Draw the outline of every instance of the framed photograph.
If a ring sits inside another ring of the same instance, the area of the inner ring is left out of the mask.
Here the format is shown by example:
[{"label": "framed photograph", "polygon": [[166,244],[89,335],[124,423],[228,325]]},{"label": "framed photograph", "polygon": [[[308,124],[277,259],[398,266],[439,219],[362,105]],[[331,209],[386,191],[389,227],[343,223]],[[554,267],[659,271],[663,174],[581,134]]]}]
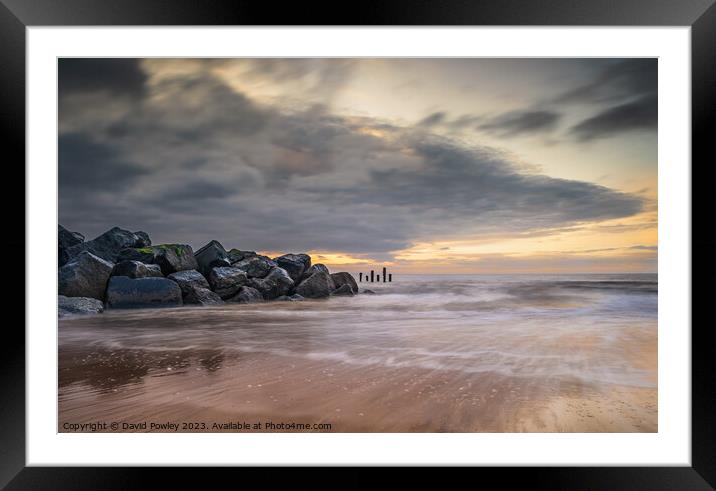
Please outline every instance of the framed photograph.
[{"label": "framed photograph", "polygon": [[[2,484],[14,488],[57,486],[58,471],[87,486],[131,486],[135,466],[413,466],[550,467],[523,472],[540,487],[710,489],[716,479],[708,325],[692,324],[692,301],[709,290],[692,287],[692,250],[703,256],[711,242],[693,241],[691,225],[708,204],[694,201],[696,187],[711,181],[692,177],[696,161],[705,160],[708,124],[714,117],[716,7],[711,2],[604,2],[502,3],[385,4],[344,19],[293,7],[279,13],[251,4],[218,3],[207,9],[185,2],[123,2],[110,8],[81,1],[4,1],[0,7],[4,135],[16,161],[23,161],[26,195],[24,273],[26,289],[25,332],[15,328],[5,346]],[[704,276],[713,271],[706,257],[697,270]]]}]

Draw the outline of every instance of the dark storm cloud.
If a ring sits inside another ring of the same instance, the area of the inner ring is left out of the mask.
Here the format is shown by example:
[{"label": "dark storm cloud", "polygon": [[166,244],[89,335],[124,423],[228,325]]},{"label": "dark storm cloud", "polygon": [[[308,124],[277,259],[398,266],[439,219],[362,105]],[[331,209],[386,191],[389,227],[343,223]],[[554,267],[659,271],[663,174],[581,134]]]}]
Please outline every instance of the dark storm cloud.
[{"label": "dark storm cloud", "polygon": [[583,221],[600,220],[633,215],[641,211],[643,204],[641,198],[589,183],[520,173],[512,164],[497,152],[487,149],[475,148],[467,149],[440,138],[429,142],[422,140],[413,142],[411,147],[421,158],[423,165],[417,168],[376,169],[370,172],[370,182],[366,185],[334,190],[321,190],[324,195],[338,201],[364,202],[382,206],[387,210],[398,210],[406,216],[421,217],[421,223],[414,228],[426,233],[437,232],[447,233],[451,230],[526,230],[537,227],[563,226]]},{"label": "dark storm cloud", "polygon": [[592,65],[600,67],[591,82],[582,84],[570,89],[551,99],[536,102],[532,107],[508,112],[497,116],[466,114],[452,119],[443,111],[434,112],[419,122],[418,126],[460,132],[470,129],[486,132],[502,138],[526,136],[550,132],[556,130],[568,108],[577,105],[587,105],[595,107],[598,112],[567,130],[580,141],[617,135],[637,129],[648,130],[656,128],[656,101],[658,85],[657,59],[621,59]]},{"label": "dark storm cloud", "polygon": [[566,92],[557,98],[557,102],[568,103],[578,103],[609,102],[656,93],[658,86],[658,60],[650,58],[642,58],[638,59],[628,59],[620,60],[606,66],[593,82],[579,86]]},{"label": "dark storm cloud", "polygon": [[513,111],[493,118],[479,125],[478,128],[488,132],[491,132],[503,137],[507,137],[516,135],[540,133],[553,130],[555,128],[561,117],[559,113],[547,110],[528,110],[524,111]]},{"label": "dark storm cloud", "polygon": [[474,129],[477,127],[478,123],[485,121],[486,117],[477,115],[465,114],[446,122],[445,126],[449,129],[454,130],[462,130],[467,128]]},{"label": "dark storm cloud", "polygon": [[556,102],[566,104],[577,103],[598,104],[603,107],[595,114],[570,128],[569,133],[579,141],[585,141],[616,136],[635,131],[649,131],[657,129],[658,109],[657,95],[658,85],[658,61],[654,59],[628,59],[615,62],[606,66],[593,82],[572,89],[559,96]]},{"label": "dark storm cloud", "polygon": [[108,91],[115,95],[120,94],[138,96],[142,94],[147,78],[140,66],[140,60],[129,58],[59,58],[58,63],[58,85],[60,97],[73,93],[79,92],[84,93],[98,91]]},{"label": "dark storm cloud", "polygon": [[[83,97],[95,89],[78,90],[61,110],[60,165],[60,223],[92,237],[115,225],[149,232],[155,242],[183,241],[198,247],[215,238],[228,247],[287,251],[324,250],[384,256],[426,237],[463,237],[493,231],[531,232],[542,227],[562,227],[586,221],[630,216],[641,211],[641,199],[592,184],[524,173],[503,153],[478,146],[469,146],[426,134],[426,127],[400,127],[368,117],[336,117],[325,107],[293,108],[258,103],[205,70],[154,78],[140,99],[122,103],[107,90],[91,107],[112,107],[112,111],[90,111]],[[534,118],[529,122],[502,122],[512,131],[533,131],[550,123]],[[263,68],[270,73],[286,73],[272,62]],[[292,68],[310,74],[310,64]],[[160,63],[142,69],[162,70]]]},{"label": "dark storm cloud", "polygon": [[578,140],[585,141],[603,138],[632,131],[656,130],[658,117],[658,103],[656,95],[648,95],[639,99],[614,106],[607,109],[592,117],[587,119],[572,127],[570,131]]},{"label": "dark storm cloud", "polygon": [[159,205],[163,204],[181,202],[187,202],[196,204],[208,200],[224,199],[236,194],[240,189],[234,184],[227,182],[216,182],[205,180],[201,178],[197,178],[169,189],[157,197],[155,204]]},{"label": "dark storm cloud", "polygon": [[60,188],[72,193],[76,192],[91,193],[106,190],[118,190],[133,183],[139,178],[146,175],[148,171],[123,157],[121,149],[112,145],[94,142],[90,136],[83,134],[72,133],[60,135],[58,141],[59,182]]},{"label": "dark storm cloud", "polygon": [[336,207],[324,202],[317,202],[311,197],[292,194],[292,199],[279,199],[273,198],[268,202],[263,202],[264,206],[257,206],[256,202],[249,203],[246,210],[243,214],[236,216],[236,223],[240,224],[237,236],[228,242],[254,248],[281,251],[291,251],[322,250],[347,252],[355,255],[384,253],[408,247],[411,242],[412,226],[408,217],[401,217],[374,206],[365,206],[359,203],[346,203]]},{"label": "dark storm cloud", "polygon": [[418,126],[427,127],[431,127],[441,123],[445,120],[446,116],[446,112],[434,112],[426,117],[418,123]]},{"label": "dark storm cloud", "polygon": [[146,117],[143,122],[149,131],[153,125],[160,127],[173,126],[182,140],[202,140],[240,135],[253,135],[265,125],[270,114],[256,105],[243,94],[235,91],[215,78],[204,74],[188,76],[179,76],[158,84],[155,90],[169,94],[174,103],[148,109],[144,109]]},{"label": "dark storm cloud", "polygon": [[326,114],[323,108],[313,108],[305,113],[282,118],[273,128],[271,139],[271,143],[276,149],[273,153],[270,168],[260,164],[255,166],[264,172],[268,181],[285,181],[294,176],[309,176],[327,172],[334,168],[336,153],[335,144],[337,140],[351,133],[343,121]]}]

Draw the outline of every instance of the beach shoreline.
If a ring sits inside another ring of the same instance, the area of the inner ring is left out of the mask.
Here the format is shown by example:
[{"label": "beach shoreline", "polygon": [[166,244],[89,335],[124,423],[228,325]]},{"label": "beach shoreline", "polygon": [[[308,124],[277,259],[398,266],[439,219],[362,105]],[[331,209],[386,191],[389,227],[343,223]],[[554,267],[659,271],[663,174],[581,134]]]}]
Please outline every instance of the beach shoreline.
[{"label": "beach shoreline", "polygon": [[78,431],[76,426],[95,422],[118,423],[117,431],[455,432],[654,432],[658,430],[656,279],[635,281],[633,277],[539,279],[518,277],[496,279],[492,277],[434,278],[406,278],[377,289],[377,294],[319,300],[104,312],[94,316],[70,316],[59,319],[59,432]]}]

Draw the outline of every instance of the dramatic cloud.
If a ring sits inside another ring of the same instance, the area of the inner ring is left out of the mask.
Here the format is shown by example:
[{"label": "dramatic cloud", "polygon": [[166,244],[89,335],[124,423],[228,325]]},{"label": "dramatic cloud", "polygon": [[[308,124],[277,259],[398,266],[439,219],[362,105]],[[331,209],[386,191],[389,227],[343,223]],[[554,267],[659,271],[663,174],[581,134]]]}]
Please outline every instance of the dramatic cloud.
[{"label": "dramatic cloud", "polygon": [[654,58],[640,58],[620,60],[606,66],[593,82],[581,85],[564,93],[557,98],[557,102],[568,103],[591,103],[612,102],[657,93],[658,60]]},{"label": "dramatic cloud", "polygon": [[[295,59],[249,59],[242,62],[245,68],[240,71],[241,76],[258,80],[261,84],[265,84],[266,80],[270,80],[279,87],[283,87],[287,84],[300,87],[303,92],[318,93],[322,94],[322,100],[326,100],[326,95],[332,95],[344,87],[354,68],[355,61],[350,59],[323,59],[319,58]],[[220,64],[222,69],[229,74],[235,74],[235,67],[242,66],[234,60],[214,60],[213,64]]]},{"label": "dramatic cloud", "polygon": [[657,97],[658,81],[657,75],[658,61],[654,59],[627,59],[607,66],[594,82],[576,88],[567,92],[558,98],[559,103],[592,103],[609,104],[605,109],[573,126],[569,132],[580,141],[585,141],[614,136],[637,130],[656,130],[658,115]]},{"label": "dramatic cloud", "polygon": [[128,58],[59,58],[58,63],[58,75],[59,95],[64,96],[72,93],[83,92],[106,91],[114,94],[138,96],[142,94],[147,79],[146,75],[140,67],[140,60]]},{"label": "dramatic cloud", "polygon": [[593,115],[567,128],[567,132],[581,141],[620,135],[635,130],[654,130],[657,123],[657,59],[626,59],[599,63],[599,70],[589,82],[580,84],[550,99],[541,100],[530,108],[510,111],[494,116],[483,114],[467,114],[451,119],[445,111],[434,112],[418,123],[421,127],[445,129],[451,131],[479,130],[501,138],[508,138],[555,132],[563,118],[563,113],[573,106],[584,106],[598,110]]},{"label": "dramatic cloud", "polygon": [[58,143],[59,159],[59,182],[60,188],[70,193],[77,192],[95,193],[99,191],[119,191],[142,176],[148,174],[148,171],[134,163],[124,160],[121,149],[111,145],[94,142],[90,136],[73,133],[60,135]]},{"label": "dramatic cloud", "polygon": [[558,112],[543,110],[526,111],[513,111],[493,118],[479,125],[478,128],[486,131],[495,133],[500,136],[505,137],[523,134],[533,134],[553,130],[556,126],[561,116]]},{"label": "dramatic cloud", "polygon": [[464,232],[521,231],[544,227],[564,226],[581,221],[608,219],[636,214],[643,208],[639,198],[589,183],[552,178],[540,175],[522,174],[500,153],[484,148],[464,148],[447,140],[435,138],[430,140],[409,138],[403,145],[414,153],[419,162],[417,166],[372,169],[366,185],[321,190],[323,197],[333,203],[345,200],[384,206],[386,210],[401,210],[400,215],[426,218],[413,225],[413,232],[422,235],[439,234],[448,236],[458,230]]},{"label": "dramatic cloud", "polygon": [[636,130],[646,131],[657,129],[657,59],[624,59],[603,64],[593,80],[565,91],[552,99],[540,101],[536,109],[513,110],[496,116],[465,115],[449,121],[445,113],[435,113],[421,122],[424,127],[440,125],[445,128],[459,131],[472,128],[504,138],[541,134],[557,130],[563,114],[569,107],[582,106],[597,109],[593,115],[567,128],[567,133],[581,142],[589,140],[621,135]]},{"label": "dramatic cloud", "polygon": [[570,132],[581,141],[598,139],[630,131],[645,130],[657,130],[658,104],[656,95],[649,95],[638,99],[611,107],[583,121],[571,128]]},{"label": "dramatic cloud", "polygon": [[441,123],[445,121],[446,117],[446,112],[436,112],[431,114],[422,120],[418,124],[419,126],[428,127],[434,126]]},{"label": "dramatic cloud", "polygon": [[[528,173],[507,152],[430,134],[432,125],[450,124],[444,112],[435,112],[413,127],[366,115],[339,115],[325,104],[297,104],[287,98],[260,97],[241,89],[242,83],[260,88],[281,79],[325,80],[333,89],[342,85],[351,66],[301,63],[286,66],[273,60],[233,65],[226,61],[146,60],[140,64],[131,63],[135,86],[132,100],[119,99],[111,83],[61,84],[65,101],[60,111],[60,223],[92,237],[115,225],[148,232],[156,242],[186,241],[197,247],[215,238],[228,247],[281,251],[340,251],[357,257],[390,258],[390,253],[437,234],[445,238],[464,238],[499,232],[519,233],[637,215],[643,208],[642,198],[594,184]],[[483,124],[504,136],[551,130],[560,114],[546,110],[507,113]],[[97,73],[104,65],[92,59],[77,69],[81,73]]]}]

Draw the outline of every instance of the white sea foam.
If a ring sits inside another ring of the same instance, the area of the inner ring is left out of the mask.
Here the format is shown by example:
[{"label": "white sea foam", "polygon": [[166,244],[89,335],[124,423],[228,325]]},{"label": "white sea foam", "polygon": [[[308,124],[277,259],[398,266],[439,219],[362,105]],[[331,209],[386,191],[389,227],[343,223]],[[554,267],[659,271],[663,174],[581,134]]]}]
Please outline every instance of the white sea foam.
[{"label": "white sea foam", "polygon": [[227,304],[218,307],[112,312],[90,317],[60,320],[60,350],[81,346],[98,352],[113,351],[177,353],[186,350],[207,350],[227,356],[255,353],[386,369],[415,368],[473,373],[487,373],[555,381],[575,379],[595,383],[654,386],[655,374],[639,365],[630,354],[655,339],[657,316],[657,275],[558,275],[542,276],[396,276],[394,283],[367,285],[377,294],[299,302],[275,302],[246,305]]}]

